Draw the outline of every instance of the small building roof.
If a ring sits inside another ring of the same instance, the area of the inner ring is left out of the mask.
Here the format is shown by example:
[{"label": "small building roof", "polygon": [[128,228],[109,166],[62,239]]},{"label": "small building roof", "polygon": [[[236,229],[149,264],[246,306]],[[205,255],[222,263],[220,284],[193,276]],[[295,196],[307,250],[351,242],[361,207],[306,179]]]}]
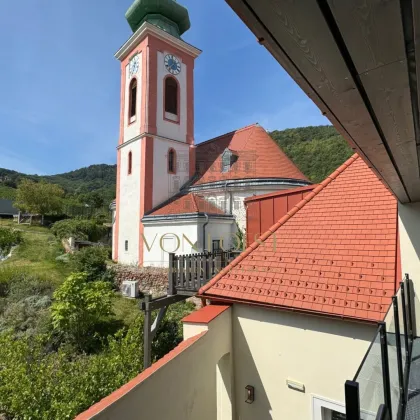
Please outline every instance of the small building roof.
[{"label": "small building roof", "polygon": [[155,216],[176,215],[181,214],[202,213],[206,213],[214,215],[226,215],[226,213],[207,200],[193,193],[191,193],[184,195],[178,195],[167,201],[146,216]]},{"label": "small building roof", "polygon": [[19,210],[13,206],[13,202],[12,200],[4,199],[0,199],[0,215],[17,215],[19,212]]},{"label": "small building roof", "polygon": [[220,298],[228,302],[237,301],[314,312],[343,317],[374,321],[383,320],[396,288],[397,256],[397,201],[358,155],[354,155],[318,186],[228,266],[200,290],[200,296],[208,298]]},{"label": "small building roof", "polygon": [[[192,185],[197,185],[212,182],[228,180],[262,178],[272,178],[295,179],[309,181],[304,175],[286,155],[265,130],[259,124],[254,124],[207,141],[197,145],[196,156],[196,163],[197,171],[196,178]],[[227,148],[236,156],[228,171],[222,173],[222,155]]]}]

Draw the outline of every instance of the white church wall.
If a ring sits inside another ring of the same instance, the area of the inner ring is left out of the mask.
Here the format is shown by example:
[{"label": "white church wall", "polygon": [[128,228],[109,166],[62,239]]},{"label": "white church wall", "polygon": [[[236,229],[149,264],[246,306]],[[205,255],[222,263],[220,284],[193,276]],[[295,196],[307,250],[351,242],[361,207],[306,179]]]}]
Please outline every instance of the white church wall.
[{"label": "white church wall", "polygon": [[165,68],[164,59],[168,52],[158,52],[157,63],[157,69],[158,73],[157,80],[158,85],[157,88],[157,135],[184,142],[186,142],[187,126],[187,66],[181,62],[181,72],[177,75],[172,77],[176,78],[179,84],[180,104],[180,119],[178,124],[164,119],[164,80],[167,75],[170,75]]},{"label": "white church wall", "polygon": [[[139,236],[140,220],[139,216],[140,204],[140,181],[141,159],[141,140],[136,140],[121,149],[120,186],[119,221],[118,258],[120,263],[129,264],[137,264],[139,257]],[[128,155],[131,150],[132,156],[132,172],[128,175]],[[128,241],[128,251],[126,251],[126,241]]]},{"label": "white church wall", "polygon": [[242,231],[246,229],[246,211],[244,201],[247,197],[266,194],[281,190],[296,188],[296,186],[292,185],[276,186],[262,185],[258,187],[238,188],[229,187],[225,192],[222,188],[218,190],[208,191],[197,191],[196,193],[201,195],[228,214],[233,214],[235,217],[239,227]]},{"label": "white church wall", "polygon": [[[189,178],[189,144],[154,137],[153,169],[153,207],[157,206],[175,194],[178,193],[181,187]],[[170,147],[176,151],[176,165],[177,169],[175,174],[169,174],[167,168],[168,163],[167,158]]]},{"label": "white church wall", "polygon": [[139,68],[137,73],[132,76],[137,78],[137,91],[136,120],[130,124],[128,120],[129,116],[129,93],[130,83],[132,79],[129,73],[129,64],[127,65],[125,70],[126,76],[125,87],[124,120],[124,135],[123,142],[125,142],[132,139],[140,134],[141,115],[142,105],[142,63],[142,53],[139,53]]},{"label": "white church wall", "polygon": [[198,226],[197,221],[174,221],[167,222],[144,222],[144,229],[143,247],[144,251],[144,266],[168,267],[169,253],[173,252],[178,255],[183,255],[197,252],[191,244],[196,244],[198,237]]},{"label": "white church wall", "polygon": [[[209,222],[205,229],[206,239],[205,237],[204,249],[211,252],[212,250],[212,240],[219,240],[221,246],[224,250],[228,250],[238,245],[233,235],[235,235],[237,230],[234,220],[225,220],[218,218],[210,218]],[[199,227],[199,233],[198,235],[200,244],[203,244],[203,221]]]},{"label": "white church wall", "polygon": [[[168,267],[169,253],[173,252],[177,255],[183,255],[203,252],[203,226],[206,221],[205,217],[198,218],[192,218],[186,221],[173,219],[169,221],[144,222],[144,236],[143,240],[144,258],[144,266],[151,266]],[[224,249],[230,249],[234,243],[232,235],[236,232],[236,227],[233,220],[225,220],[218,218],[210,218],[206,228],[206,243],[204,248],[210,251],[212,250],[212,240],[220,240]]]}]

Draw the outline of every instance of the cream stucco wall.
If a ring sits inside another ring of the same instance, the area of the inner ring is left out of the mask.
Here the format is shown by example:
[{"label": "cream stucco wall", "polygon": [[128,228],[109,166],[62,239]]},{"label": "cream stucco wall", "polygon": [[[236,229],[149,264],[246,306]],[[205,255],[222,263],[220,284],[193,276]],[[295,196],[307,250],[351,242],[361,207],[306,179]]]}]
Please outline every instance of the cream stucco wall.
[{"label": "cream stucco wall", "polygon": [[[313,420],[311,396],[318,396],[344,404],[344,382],[353,378],[377,329],[373,326],[305,315],[297,313],[278,311],[242,305],[233,305],[233,352],[237,419],[244,420]],[[244,402],[245,385],[255,386],[255,401],[252,405]],[[305,393],[288,388],[286,384],[287,378],[305,384]]]},{"label": "cream stucco wall", "polygon": [[[193,344],[152,374],[138,385],[100,413],[90,418],[98,420],[114,420],[118,419],[131,420],[138,420],[142,419],[155,420],[227,420],[227,417],[218,416],[217,407],[218,384],[220,390],[220,373],[218,373],[218,362],[231,352],[231,310],[229,309],[208,324],[208,332]],[[226,407],[225,411],[229,412],[230,407]]]},{"label": "cream stucco wall", "polygon": [[[142,63],[142,54],[140,51],[139,55],[139,67],[138,72],[130,77],[129,69],[129,65],[126,66],[125,73],[125,86],[124,119],[124,135],[123,142],[125,142],[132,139],[140,134],[141,115],[142,105],[142,70],[143,72]],[[137,93],[136,116],[136,120],[130,124],[128,120],[129,106],[129,93],[130,83],[133,77],[137,77]]]},{"label": "cream stucco wall", "polygon": [[420,324],[420,203],[408,204],[403,204],[399,203],[398,209],[399,215],[399,229],[400,245],[401,263],[402,275],[409,274],[412,280],[415,294],[414,298],[416,318],[415,330],[417,337],[419,334],[418,327]]},{"label": "cream stucco wall", "polygon": [[[154,137],[153,165],[153,207],[157,206],[169,198],[178,193],[183,184],[189,180],[189,144]],[[177,169],[175,174],[168,174],[168,153],[171,148],[175,150],[176,154],[176,163]]]},{"label": "cream stucco wall", "polygon": [[158,73],[157,80],[158,85],[157,88],[157,135],[180,141],[186,142],[187,126],[187,66],[181,62],[181,72],[177,75],[172,77],[176,78],[179,84],[180,96],[180,120],[178,124],[165,120],[163,113],[164,107],[163,103],[164,97],[164,78],[169,74],[165,67],[164,59],[168,52],[157,52],[157,69]]},{"label": "cream stucco wall", "polygon": [[[119,220],[118,241],[118,261],[124,264],[137,264],[139,257],[139,239],[140,219],[139,215],[140,207],[140,192],[141,150],[141,140],[136,140],[121,148],[120,185]],[[132,154],[132,173],[128,175],[128,155],[130,151]],[[125,241],[128,241],[128,251],[125,250]]]}]

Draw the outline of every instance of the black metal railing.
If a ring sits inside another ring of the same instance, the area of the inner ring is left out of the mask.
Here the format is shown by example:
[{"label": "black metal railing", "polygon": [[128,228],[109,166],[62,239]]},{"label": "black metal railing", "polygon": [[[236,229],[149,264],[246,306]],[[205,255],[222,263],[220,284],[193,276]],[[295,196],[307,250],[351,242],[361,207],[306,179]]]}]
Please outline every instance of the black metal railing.
[{"label": "black metal railing", "polygon": [[212,253],[207,252],[187,255],[181,255],[169,254],[169,274],[168,295],[183,294],[195,294],[205,284],[237,257],[241,253],[237,251],[217,251]]},{"label": "black metal railing", "polygon": [[383,322],[379,324],[376,334],[353,380],[345,383],[346,405],[346,420],[359,420],[363,418],[375,418],[379,420],[403,420],[408,398],[408,388],[411,356],[414,338],[414,329],[413,325],[414,313],[412,282],[407,274],[396,295],[392,297],[392,302]]}]

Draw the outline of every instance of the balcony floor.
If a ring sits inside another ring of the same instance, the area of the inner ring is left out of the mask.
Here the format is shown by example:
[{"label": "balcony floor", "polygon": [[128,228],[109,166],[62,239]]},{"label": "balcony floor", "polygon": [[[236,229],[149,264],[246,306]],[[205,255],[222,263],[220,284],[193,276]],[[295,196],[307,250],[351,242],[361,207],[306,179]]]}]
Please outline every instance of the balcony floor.
[{"label": "balcony floor", "polygon": [[420,419],[420,338],[415,338],[413,345],[411,363],[409,382],[409,397],[406,410],[405,420],[416,420]]}]

